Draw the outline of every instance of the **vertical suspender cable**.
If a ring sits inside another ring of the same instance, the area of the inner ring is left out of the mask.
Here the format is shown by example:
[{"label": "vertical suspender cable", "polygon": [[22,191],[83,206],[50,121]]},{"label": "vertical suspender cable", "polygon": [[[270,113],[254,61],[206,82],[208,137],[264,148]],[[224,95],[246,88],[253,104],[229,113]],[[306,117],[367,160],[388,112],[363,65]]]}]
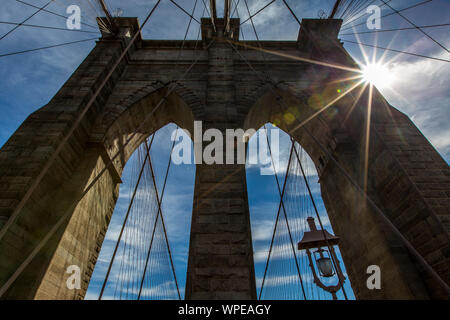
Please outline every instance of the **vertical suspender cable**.
[{"label": "vertical suspender cable", "polygon": [[[178,128],[178,126],[176,130],[177,130],[174,141],[173,141],[170,154],[169,156],[169,160],[165,175],[163,186],[161,193],[161,199],[157,198],[156,201],[157,200],[158,209],[153,228],[152,234],[148,251],[146,256],[146,260],[144,269],[140,284],[140,287],[138,295],[138,299],[139,301],[141,295],[145,277],[149,259],[151,251],[153,244],[154,236],[157,225],[157,222],[159,218],[160,212],[162,213],[160,203],[162,203],[163,198],[165,193],[166,184],[170,168],[171,160],[171,154],[172,154],[177,137]],[[155,195],[157,190],[158,189],[155,189]],[[153,188],[156,188],[155,184]]]},{"label": "vertical suspender cable", "polygon": [[[327,246],[330,251],[330,253],[332,252],[331,247],[327,238],[318,210],[313,196],[307,179],[301,162],[296,148],[295,143],[292,137],[291,136],[291,140],[294,146],[293,145],[294,150],[299,166],[301,170],[304,181],[308,191],[309,196],[311,200],[316,216],[318,219],[322,233],[326,242]],[[338,274],[338,279],[342,289],[345,299],[348,300],[347,295],[344,288],[344,285],[339,275]],[[338,270],[337,265],[338,262],[334,260],[334,255],[330,254],[332,261],[335,266],[335,269]]]},{"label": "vertical suspender cable", "polygon": [[[181,296],[179,290],[178,282],[177,281],[176,274],[175,270],[171,253],[170,246],[168,239],[162,211],[161,206],[161,201],[158,194],[157,184],[156,184],[154,172],[150,154],[148,147],[147,150],[149,162],[148,162],[150,167],[153,183],[155,189],[156,197],[158,204],[158,214],[161,218],[161,221],[164,233],[166,243],[170,261],[171,266],[175,282],[177,290],[178,297],[181,301]],[[169,165],[167,171],[164,184],[165,185],[167,179],[168,173],[170,167],[171,157],[170,157],[169,161]],[[145,270],[144,272],[144,277],[145,275]]]},{"label": "vertical suspender cable", "polygon": [[42,169],[32,183],[30,187],[18,204],[6,223],[0,230],[0,241],[3,237],[9,228],[14,222],[29,199],[50,168],[56,160],[61,151],[77,128],[81,122],[83,118],[90,108],[120,63],[140,34],[140,32],[148,21],[159,4],[161,0],[158,0],[149,13],[143,23],[131,39],[128,44],[103,80],[86,105],[79,114],[67,133],[63,138]]},{"label": "vertical suspender cable", "polygon": [[[148,159],[148,154],[144,158],[139,174],[128,208],[120,231],[118,239],[117,239],[115,247],[106,273],[98,299],[101,300],[110,274],[111,269],[115,259],[116,254],[122,238],[123,232],[126,226],[131,208],[132,208],[136,193],[139,186],[146,163]],[[152,136],[150,144],[150,148],[151,148],[156,132]]]}]

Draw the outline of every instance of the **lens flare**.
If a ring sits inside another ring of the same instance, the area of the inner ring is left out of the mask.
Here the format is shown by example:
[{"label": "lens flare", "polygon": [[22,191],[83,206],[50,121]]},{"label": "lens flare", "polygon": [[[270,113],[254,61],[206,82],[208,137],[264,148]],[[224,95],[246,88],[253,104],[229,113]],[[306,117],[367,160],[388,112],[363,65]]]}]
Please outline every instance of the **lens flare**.
[{"label": "lens flare", "polygon": [[369,64],[365,65],[362,69],[362,75],[365,82],[373,85],[380,89],[385,88],[391,86],[395,79],[393,73],[386,67],[388,66],[378,63]]}]

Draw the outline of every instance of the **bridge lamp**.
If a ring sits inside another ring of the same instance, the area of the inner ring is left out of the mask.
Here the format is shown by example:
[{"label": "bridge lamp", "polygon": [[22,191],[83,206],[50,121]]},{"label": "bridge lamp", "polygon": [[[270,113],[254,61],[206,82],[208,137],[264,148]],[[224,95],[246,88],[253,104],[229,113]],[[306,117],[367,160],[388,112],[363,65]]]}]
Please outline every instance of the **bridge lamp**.
[{"label": "bridge lamp", "polygon": [[[298,244],[298,250],[306,250],[310,266],[314,279],[314,283],[320,288],[332,294],[334,300],[337,300],[336,292],[341,289],[345,279],[334,249],[334,245],[337,245],[339,241],[339,237],[331,234],[325,230],[317,230],[315,223],[314,218],[308,216],[307,220],[310,230],[304,233],[302,240]],[[338,278],[338,283],[334,285],[325,286],[320,278],[332,278],[336,274]],[[321,247],[329,247],[329,250],[324,249]],[[315,265],[313,262],[313,256],[315,261]],[[335,265],[333,265],[333,260],[335,261]],[[317,266],[318,272],[315,271]],[[311,250],[313,250],[313,254],[311,254]]]},{"label": "bridge lamp", "polygon": [[333,267],[332,262],[329,256],[328,251],[321,248],[318,249],[318,250],[314,252],[314,254],[316,262],[317,267],[321,276],[324,277],[331,277],[335,274],[334,271]]}]

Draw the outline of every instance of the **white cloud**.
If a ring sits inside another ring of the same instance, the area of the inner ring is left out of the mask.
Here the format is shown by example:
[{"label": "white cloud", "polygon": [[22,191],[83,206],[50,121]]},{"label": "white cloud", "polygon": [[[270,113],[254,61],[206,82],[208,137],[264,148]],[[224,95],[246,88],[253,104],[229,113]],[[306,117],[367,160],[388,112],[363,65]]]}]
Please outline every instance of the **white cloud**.
[{"label": "white cloud", "polygon": [[[383,94],[392,105],[408,115],[422,132],[446,159],[450,161],[450,128],[449,124],[450,114],[449,78],[450,70],[450,64],[443,62],[435,61],[427,59],[413,59],[415,60],[394,61],[390,68],[397,80],[393,83],[392,88],[388,88],[381,90]],[[440,54],[434,54],[434,56],[444,59],[448,59],[448,54],[444,52]],[[413,46],[417,50],[421,42]]]}]

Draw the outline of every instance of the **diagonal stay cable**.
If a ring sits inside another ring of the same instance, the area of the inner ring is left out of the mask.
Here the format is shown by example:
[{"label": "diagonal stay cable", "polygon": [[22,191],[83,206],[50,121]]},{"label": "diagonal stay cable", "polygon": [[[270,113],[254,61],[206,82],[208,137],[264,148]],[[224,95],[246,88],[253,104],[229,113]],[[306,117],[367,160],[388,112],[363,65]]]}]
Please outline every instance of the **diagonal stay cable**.
[{"label": "diagonal stay cable", "polygon": [[207,4],[206,6],[205,0],[202,0],[204,7],[204,8],[209,16],[211,16],[210,9],[209,11]]},{"label": "diagonal stay cable", "polygon": [[[400,232],[384,214],[367,194],[359,186],[344,169],[339,164],[332,154],[318,141],[305,125],[307,121],[303,121],[301,125],[296,127],[295,130],[299,128],[303,128],[313,139],[319,146],[334,162],[345,177],[350,180],[350,181],[365,198],[369,200],[369,203],[374,209],[382,218],[383,220],[394,232],[416,258],[425,268],[436,281],[443,287],[446,292],[450,292],[450,288],[449,287],[436,272],[420,254]],[[246,58],[242,56],[238,50],[234,47],[230,40],[228,42],[239,56],[246,62],[256,75],[260,76],[258,72],[253,68]],[[278,103],[284,102],[283,97],[278,94],[274,92],[280,99]],[[274,88],[278,87],[271,82],[273,81],[269,81]],[[422,3],[416,4],[416,6],[432,0],[429,0]],[[283,107],[287,109],[287,105]],[[351,92],[349,90],[347,93]]]},{"label": "diagonal stay cable", "polygon": [[344,19],[344,17],[351,6],[353,4],[354,0],[349,0],[348,4],[340,15],[340,18],[343,19]]},{"label": "diagonal stay cable", "polygon": [[[359,19],[365,15],[366,14],[361,12],[367,9],[367,6],[368,7],[374,3],[375,2],[380,0],[373,0],[369,3],[368,3],[366,7],[365,7],[364,7],[355,13],[352,18],[349,18],[346,22],[344,19],[342,26],[348,25],[348,24],[353,22]],[[384,6],[384,4],[382,4],[379,6],[380,8]],[[393,0],[389,0],[389,2],[391,1]]]},{"label": "diagonal stay cable", "polygon": [[[26,53],[34,52],[42,50],[48,49],[65,46],[73,44],[91,41],[99,39],[96,36],[95,38],[91,38],[87,39],[74,41],[58,44],[42,47],[30,49],[19,51],[2,54],[0,54],[0,58],[10,56]],[[1,240],[1,236],[0,234],[0,238]]]},{"label": "diagonal stay cable", "polygon": [[162,0],[158,0],[151,10],[142,24],[129,42],[128,44],[109,71],[84,108],[80,112],[67,133],[62,139],[55,150],[49,158],[44,166],[34,180],[28,190],[18,204],[4,226],[0,229],[0,240],[2,239],[6,232],[16,219],[24,206],[45,175],[56,160],[59,154],[79,125],[86,114],[94,103],[97,97],[105,86],[122,60],[128,52],[140,34],[142,29],[146,24],[161,1]]},{"label": "diagonal stay cable", "polygon": [[274,168],[274,173],[276,178],[277,184],[278,189],[280,193],[280,202],[275,223],[267,259],[263,278],[260,290],[259,299],[261,299],[262,292],[264,286],[271,255],[273,247],[273,244],[275,237],[278,224],[280,211],[283,209],[285,220],[287,227],[291,245],[293,251],[295,263],[301,286],[304,299],[307,300],[302,278],[300,271],[291,233],[283,200],[286,184],[288,179],[289,171],[291,163],[293,150],[293,145],[292,143],[289,158],[282,190],[280,188],[275,168],[269,143],[268,142],[269,149],[270,155],[271,153],[272,164]]},{"label": "diagonal stay cable", "polygon": [[[240,1],[240,0],[236,3],[236,1],[235,0],[231,0],[235,3],[235,8],[236,14],[239,20],[240,20],[239,10],[238,9],[238,5]],[[242,37],[242,41],[243,39],[245,42],[245,37],[243,32],[243,28],[240,27],[239,30],[240,28],[240,33]]]},{"label": "diagonal stay cable", "polygon": [[[402,12],[428,3],[434,0],[426,0],[421,2],[420,2],[405,8],[398,10],[398,12]],[[366,22],[362,22],[355,25],[352,25],[346,28],[344,28],[340,30],[341,32],[344,31],[349,30],[355,27],[362,25],[366,25]],[[382,18],[390,16],[396,14],[395,12],[391,12],[381,16],[380,18]]]},{"label": "diagonal stay cable", "polygon": [[441,286],[450,296],[450,288],[447,284],[434,269],[422,256],[411,244],[403,235],[394,224],[390,221],[379,207],[375,203],[369,196],[359,185],[346,171],[339,163],[335,158],[323,145],[310,131],[305,125],[303,128],[308,135],[310,136],[323,152],[327,154],[340,171],[345,177],[355,188],[368,202],[369,204],[381,218],[386,225],[393,231],[396,236],[400,239],[410,252],[418,261],[428,272]]},{"label": "diagonal stay cable", "polygon": [[21,25],[29,20],[37,14],[43,10],[55,0],[50,0],[43,6],[38,8],[34,13],[29,16],[24,20],[20,23],[14,27],[6,33],[0,37],[0,41],[2,40],[10,34],[12,33],[20,27]]},{"label": "diagonal stay cable", "polygon": [[[305,299],[306,301],[306,295],[304,289],[303,282],[299,266],[294,244],[292,237],[285,207],[284,205],[282,193],[276,170],[275,164],[273,160],[273,156],[268,138],[266,125],[265,127],[266,133],[266,137],[274,172],[278,190],[280,195],[280,201],[284,214],[285,220],[289,235],[292,251],[294,256],[295,262],[296,267],[300,281],[303,293]],[[261,49],[259,41],[259,37],[256,30],[248,5],[247,0],[244,0],[245,6],[246,6],[255,35],[256,38]],[[266,63],[266,58],[263,51],[261,51],[263,58]],[[267,75],[266,75],[269,81],[273,81],[268,73]],[[286,179],[283,184],[286,185]],[[287,174],[286,177],[287,180]]]},{"label": "diagonal stay cable", "polygon": [[[426,270],[440,285],[449,295],[450,293],[450,288],[434,269],[411,244],[408,239],[406,239],[392,222],[387,218],[383,212],[359,185],[347,172],[339,163],[335,158],[310,131],[305,125],[305,120],[302,125],[295,128],[296,130],[302,128],[313,140],[318,146],[333,162],[344,176],[357,190],[368,202],[369,204],[380,217],[384,223],[388,226],[407,248],[410,252]],[[250,67],[257,76],[261,76],[251,65],[246,58],[242,56],[238,50],[233,45],[231,41],[227,41],[235,51]],[[273,89],[278,87],[272,83],[273,88],[271,88],[272,92],[279,98],[278,104],[283,108],[288,109],[284,102],[284,99]],[[284,105],[280,105],[282,101]],[[293,116],[299,121],[295,115]]]},{"label": "diagonal stay cable", "polygon": [[173,0],[168,0],[172,3],[178,8],[182,11],[192,19],[198,23],[199,24],[201,24],[200,21],[197,20],[193,15],[188,12],[177,3]]},{"label": "diagonal stay cable", "polygon": [[238,1],[236,2],[233,0],[233,2],[234,6],[235,4],[234,9],[231,14],[230,18],[232,18],[233,17],[236,12],[237,14],[238,5],[239,7],[240,0],[236,0]]},{"label": "diagonal stay cable", "polygon": [[300,26],[302,25],[302,24],[294,12],[285,0],[283,0],[283,2],[290,12]]},{"label": "diagonal stay cable", "polygon": [[89,31],[74,29],[63,28],[59,27],[47,26],[31,24],[20,23],[4,21],[0,21],[0,24],[13,25],[25,27],[29,27],[46,29],[57,30],[73,32],[90,33],[99,33],[99,31]]},{"label": "diagonal stay cable", "polygon": [[[313,139],[319,146],[333,161],[337,166],[342,173],[357,189],[368,201],[369,203],[374,209],[382,218],[384,222],[388,225],[399,238],[416,258],[425,268],[434,279],[443,287],[446,292],[450,293],[450,288],[442,279],[437,273],[420,254],[401,233],[384,214],[367,194],[359,186],[343,168],[339,164],[332,154],[315,138],[305,125],[307,121],[303,121],[300,125],[295,128],[296,131],[299,128],[303,128]],[[245,61],[256,74],[256,75],[260,76],[258,72],[253,68],[246,58],[242,56],[239,52],[233,45],[231,41],[227,41],[232,47],[239,56]],[[284,102],[283,97],[278,94],[274,92],[280,99],[278,103]],[[416,6],[432,0],[429,0],[422,3],[416,4]],[[268,82],[272,84],[272,86],[276,88],[272,81]],[[349,93],[350,89],[346,92]],[[284,106],[287,110],[287,106]],[[318,114],[316,112],[316,117]],[[405,10],[409,8],[403,9]]]},{"label": "diagonal stay cable", "polygon": [[[410,243],[401,233],[397,228],[384,214],[363,189],[361,189],[358,185],[345,170],[345,169],[340,166],[337,161],[334,157],[314,136],[305,125],[306,121],[305,121],[296,126],[295,131],[300,127],[304,129],[313,139],[319,146],[322,150],[326,151],[327,154],[333,161],[338,167],[347,179],[351,180],[351,183],[357,187],[358,191],[362,193],[363,197],[368,200],[371,205],[379,215],[381,215],[383,220],[394,232],[416,258],[425,268],[430,274],[444,289],[448,293],[450,293],[450,288],[442,279],[437,273],[428,263],[422,256]],[[390,7],[385,0],[380,0],[385,4]],[[283,97],[280,97],[280,101],[284,102]],[[426,57],[429,58],[439,60],[436,58]],[[415,6],[422,4],[424,3],[420,3]],[[405,10],[411,8],[411,7],[404,9]],[[286,5],[288,4],[283,0]],[[383,48],[387,50],[391,49]],[[347,93],[351,92],[349,90]],[[284,107],[287,109],[287,106]],[[296,119],[297,117],[294,115]]]},{"label": "diagonal stay cable", "polygon": [[[68,18],[67,16],[56,13],[56,12],[45,9],[42,9],[42,11],[48,13],[65,19],[66,21]],[[41,8],[34,5],[24,1],[20,0],[15,0],[15,1],[25,5],[31,7],[38,9],[40,9]],[[85,23],[83,22],[79,22],[83,25],[85,25],[95,29],[99,29],[97,27],[90,24]]]},{"label": "diagonal stay cable", "polygon": [[147,147],[147,153],[150,160],[149,165],[151,172],[153,184],[155,191],[158,208],[157,216],[156,216],[153,228],[152,235],[149,248],[147,253],[145,266],[140,285],[138,300],[140,300],[140,298],[146,273],[149,259],[152,247],[154,236],[157,224],[159,217],[161,217],[165,238],[172,270],[178,294],[179,299],[181,299],[178,284],[176,277],[175,269],[173,263],[168,239],[163,218],[162,207],[162,203],[165,192],[166,185],[169,173],[172,160],[171,156],[175,145],[176,139],[178,132],[178,127],[177,127],[174,141],[173,141],[166,171],[163,186],[161,193],[161,197],[159,197],[153,167],[150,156],[150,151]]},{"label": "diagonal stay cable", "polygon": [[[291,140],[293,144],[294,152],[296,156],[305,184],[307,188],[308,192],[310,198],[317,218],[319,222],[319,224],[327,246],[329,250],[332,261],[336,271],[337,270],[338,270],[337,266],[338,262],[334,260],[334,256],[335,255],[331,254],[332,250],[328,240],[327,235],[324,229],[323,224],[316,205],[308,180],[307,180],[305,172],[296,148],[294,139],[291,136]],[[342,277],[338,273],[337,277],[342,289],[345,299],[345,300],[349,300],[348,299],[344,286],[344,280],[340,278]]]},{"label": "diagonal stay cable", "polygon": [[[54,233],[58,230],[73,211],[78,203],[89,191],[113,163],[116,158],[121,154],[121,149],[114,155],[86,188],[84,192],[75,200],[71,208],[65,212],[42,240],[38,244],[27,257],[0,289],[0,298],[39,252],[42,248],[49,240]],[[178,82],[181,81],[197,62],[201,58],[197,55],[197,59],[191,64],[180,78],[172,84],[172,86],[156,105],[154,109],[143,120],[134,133],[130,135],[123,145],[123,148],[129,144],[150,117],[158,110],[162,103],[166,101],[168,96],[174,91]],[[212,40],[206,49],[214,43]]]},{"label": "diagonal stay cable", "polygon": [[[49,231],[47,234],[38,244],[27,257],[0,289],[0,297],[1,297],[22,272],[39,252],[42,248],[70,215],[75,208],[78,202],[81,200],[113,163],[117,157],[122,153],[120,149],[107,163],[104,168],[100,171],[90,184],[86,188],[84,192],[75,200],[74,204],[57,222]],[[153,115],[167,99],[170,94],[175,90],[178,82],[182,81],[198,61],[201,55],[197,55],[196,59],[192,63],[185,71],[178,80],[170,83],[169,88],[164,96],[160,100],[149,114],[143,120],[134,133],[129,136],[122,147],[126,147],[143,127],[146,120],[153,116]],[[215,41],[213,40],[207,45],[205,49],[208,49]]]},{"label": "diagonal stay cable", "polygon": [[[365,34],[376,33],[390,32],[394,31],[413,30],[417,28],[415,27],[406,27],[402,28],[398,28],[379,30],[364,31],[348,33],[340,34],[340,36],[353,35]],[[450,23],[446,23],[444,24],[426,25],[420,26],[418,27],[423,29],[426,28],[435,28],[447,26],[450,26]]]},{"label": "diagonal stay cable", "polygon": [[435,39],[430,35],[424,31],[422,29],[409,19],[398,11],[398,10],[394,8],[385,1],[383,0],[379,0],[381,1],[388,7],[410,24],[413,26],[423,34],[434,42],[446,51],[448,52],[446,53],[450,53],[450,51],[443,45],[438,41]]},{"label": "diagonal stay cable", "polygon": [[[267,127],[264,126],[266,133],[266,137],[272,163],[276,180],[277,186],[280,196],[280,203],[284,214],[286,226],[287,228],[291,246],[297,271],[301,285],[305,301],[307,300],[303,284],[303,282],[299,266],[296,252],[294,242],[292,236],[285,206],[283,198],[284,196],[284,191],[287,181],[289,174],[289,169],[287,171],[283,185],[283,191],[280,191],[280,186],[278,178],[276,171],[275,163],[273,160],[273,156],[270,143],[269,143],[267,131]],[[290,165],[292,154],[293,148],[292,144],[289,161],[289,165]]]},{"label": "diagonal stay cable", "polygon": [[[141,279],[139,292],[138,295],[138,300],[140,300],[141,295],[146,273],[149,259],[151,251],[153,244],[154,236],[156,229],[158,221],[160,214],[162,218],[162,213],[161,204],[163,200],[164,195],[168,176],[170,168],[172,158],[171,158],[178,132],[178,126],[177,126],[175,135],[175,139],[173,141],[170,154],[169,155],[169,162],[167,166],[163,187],[161,193],[161,198],[158,197],[155,179],[154,177],[152,164],[150,162],[150,168],[152,172],[152,178],[155,184],[155,193],[157,197],[158,211],[155,220],[152,233],[150,242],[147,254],[143,274]],[[197,4],[197,0],[195,2],[192,10],[192,14],[186,28],[185,34],[182,43],[177,59],[177,66],[179,61],[192,21],[193,17]],[[175,272],[174,277],[176,285],[179,298],[180,298],[180,295],[177,282]],[[196,43],[195,47],[196,47],[200,36],[201,26],[197,35]],[[206,5],[203,1],[204,7],[202,14],[202,16],[207,9]],[[170,261],[172,261],[171,255],[169,250]],[[166,238],[168,248],[170,248],[168,244],[168,240]],[[150,156],[149,150],[147,155]],[[147,142],[146,145],[147,148]]]},{"label": "diagonal stay cable", "polygon": [[[102,31],[106,33],[112,33],[106,22],[99,18],[101,15],[101,11],[100,13],[97,8],[91,1],[96,1],[94,0],[87,0],[88,3],[92,10],[95,12],[95,16],[98,17],[96,20],[98,25],[101,30]],[[114,25],[113,28],[116,32],[117,30],[117,29]]]},{"label": "diagonal stay cable", "polygon": [[446,62],[450,62],[450,60],[440,58],[432,57],[424,55],[408,52],[401,50],[393,49],[364,43],[347,40],[343,39],[342,41],[344,42],[361,45],[363,46],[375,48],[383,50],[395,52],[403,54],[425,58],[438,61]]},{"label": "diagonal stay cable", "polygon": [[328,18],[331,19],[333,19],[335,16],[337,12],[340,7],[342,0],[336,0],[336,2],[334,4],[330,14]]},{"label": "diagonal stay cable", "polygon": [[[148,159],[148,154],[144,158],[138,177],[137,181],[134,188],[132,196],[129,203],[119,235],[115,245],[111,259],[101,288],[98,300],[101,300],[108,280],[109,278],[110,272],[116,256],[116,254],[122,238],[123,232],[126,226],[131,209],[133,205],[136,194]],[[156,132],[152,136],[149,149],[152,146]]]},{"label": "diagonal stay cable", "polygon": [[367,7],[371,4],[368,4],[368,2],[373,3],[373,0],[358,0],[349,11],[346,16],[341,19],[346,20],[352,19],[359,10],[363,7]]},{"label": "diagonal stay cable", "polygon": [[[369,7],[375,1],[371,0],[359,0],[349,12],[345,18],[344,17],[344,21],[349,21],[353,19],[354,18],[360,18],[356,16],[358,15],[358,14]],[[385,4],[382,4],[377,7],[381,7],[380,8]],[[393,0],[388,0],[388,2],[392,1]]]},{"label": "diagonal stay cable", "polygon": [[[169,257],[171,267],[176,287],[179,300],[181,300],[181,297],[178,284],[174,265],[173,261],[169,242],[166,228],[163,216],[162,207],[163,193],[164,193],[167,180],[170,168],[171,160],[171,155],[175,144],[176,138],[173,142],[171,152],[169,158],[169,164],[168,164],[161,196],[161,199],[159,196],[157,185],[156,183],[154,171],[149,150],[146,143],[147,154],[149,159],[148,163],[150,168],[150,169],[157,202],[158,206],[158,211],[157,216],[155,220],[155,227],[156,227],[157,220],[160,216],[163,229],[164,235]],[[146,268],[145,267],[144,271],[139,292],[138,301],[140,298],[143,282],[146,272]],[[147,263],[150,255],[151,246],[150,246],[147,257]],[[153,234],[152,239],[153,241]],[[178,133],[178,127],[177,130]]]},{"label": "diagonal stay cable", "polygon": [[[254,17],[258,14],[264,10],[272,4],[275,3],[276,0],[272,0],[272,1],[268,3],[263,7],[253,14],[251,16],[249,13],[249,17],[247,19],[240,23],[240,25],[242,25],[253,18]],[[236,7],[237,9],[237,4]]]}]

